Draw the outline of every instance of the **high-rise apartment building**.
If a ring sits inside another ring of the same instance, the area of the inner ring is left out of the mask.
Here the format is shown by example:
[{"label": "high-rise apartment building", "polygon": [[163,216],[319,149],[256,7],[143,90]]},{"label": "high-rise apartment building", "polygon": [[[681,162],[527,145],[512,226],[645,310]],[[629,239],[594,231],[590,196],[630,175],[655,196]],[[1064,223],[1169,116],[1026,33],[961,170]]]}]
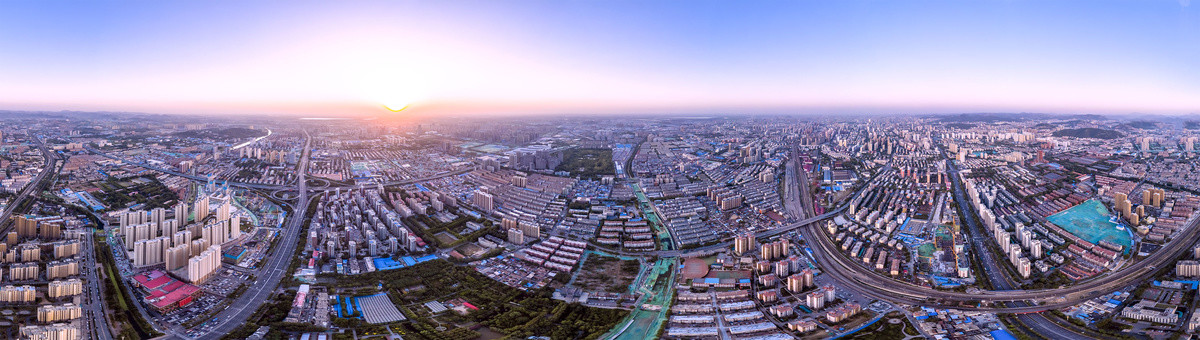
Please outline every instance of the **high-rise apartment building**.
[{"label": "high-rise apartment building", "polygon": [[186,280],[191,283],[199,285],[211,278],[213,274],[217,272],[221,267],[221,245],[211,245],[210,247],[198,255],[188,260]]},{"label": "high-rise apartment building", "polygon": [[36,290],[33,286],[26,285],[22,286],[14,286],[10,285],[8,286],[0,287],[0,302],[19,303],[35,302]]},{"label": "high-rise apartment building", "polygon": [[47,270],[46,275],[47,279],[51,280],[73,276],[80,274],[79,262],[72,260],[61,260],[59,261],[52,261],[46,265]]},{"label": "high-rise apartment building", "polygon": [[165,269],[172,271],[183,267],[187,265],[190,253],[190,245],[186,243],[182,243],[166,249],[164,256]]},{"label": "high-rise apartment building", "polygon": [[83,286],[82,280],[77,279],[70,279],[66,280],[58,280],[50,282],[48,286],[47,293],[48,297],[52,298],[56,298],[68,296],[72,296],[82,294]]},{"label": "high-rise apartment building", "polygon": [[42,305],[37,308],[37,321],[44,323],[71,320],[81,317],[82,313],[81,307],[70,303],[68,303],[61,305]]},{"label": "high-rise apartment building", "polygon": [[473,196],[473,201],[476,206],[482,210],[490,214],[494,211],[494,196],[481,190],[476,190]]},{"label": "high-rise apartment building", "polygon": [[22,263],[14,264],[10,266],[9,275],[11,280],[18,281],[35,280],[39,278],[40,272],[40,265],[36,262],[26,262]]},{"label": "high-rise apartment building", "polygon": [[519,229],[509,229],[507,233],[507,237],[509,242],[515,244],[525,244],[525,239],[523,231]]}]

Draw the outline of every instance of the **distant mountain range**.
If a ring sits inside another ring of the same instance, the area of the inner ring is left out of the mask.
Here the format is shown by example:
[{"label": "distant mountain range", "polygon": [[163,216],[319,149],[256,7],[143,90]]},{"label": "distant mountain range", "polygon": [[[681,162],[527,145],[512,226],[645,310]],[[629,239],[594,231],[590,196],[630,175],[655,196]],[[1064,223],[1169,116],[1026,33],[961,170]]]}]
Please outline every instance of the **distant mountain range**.
[{"label": "distant mountain range", "polygon": [[939,122],[950,123],[956,123],[979,122],[984,123],[1007,122],[1017,122],[1021,121],[1045,119],[1078,120],[1108,120],[1112,118],[1106,116],[1093,114],[1061,114],[1039,113],[959,113],[961,114],[937,115],[931,115],[926,117],[937,118]]},{"label": "distant mountain range", "polygon": [[1078,128],[1074,129],[1064,129],[1055,131],[1052,135],[1056,137],[1094,138],[1097,139],[1116,139],[1124,136],[1124,134],[1118,131],[1095,128]]}]

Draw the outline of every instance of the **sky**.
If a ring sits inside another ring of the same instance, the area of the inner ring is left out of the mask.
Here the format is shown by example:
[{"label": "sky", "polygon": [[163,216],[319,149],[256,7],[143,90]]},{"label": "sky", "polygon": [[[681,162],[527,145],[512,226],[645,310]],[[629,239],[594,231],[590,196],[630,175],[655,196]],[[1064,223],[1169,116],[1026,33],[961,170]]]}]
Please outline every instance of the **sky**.
[{"label": "sky", "polygon": [[[150,113],[327,116],[688,113],[715,114],[796,113],[800,114],[1004,112],[1200,114],[1200,14],[1190,1],[696,1],[622,1],[618,0],[494,1],[34,1],[0,0],[0,110],[136,111]],[[384,107],[408,108],[395,114]]]}]

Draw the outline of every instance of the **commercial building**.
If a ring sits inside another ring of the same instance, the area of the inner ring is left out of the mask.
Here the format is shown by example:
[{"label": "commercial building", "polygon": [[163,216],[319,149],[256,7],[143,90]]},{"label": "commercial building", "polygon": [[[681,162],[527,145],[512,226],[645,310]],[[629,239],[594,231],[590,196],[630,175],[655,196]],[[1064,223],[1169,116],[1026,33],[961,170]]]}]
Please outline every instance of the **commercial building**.
[{"label": "commercial building", "polygon": [[1149,321],[1158,323],[1175,324],[1179,321],[1180,317],[1176,312],[1177,307],[1169,304],[1163,304],[1150,300],[1142,300],[1132,306],[1128,306],[1122,310],[1121,315],[1124,317],[1139,320]]},{"label": "commercial building", "polygon": [[200,293],[199,287],[176,280],[162,271],[156,270],[133,276],[133,280],[137,286],[143,289],[145,302],[160,312],[168,312],[182,306],[189,304],[196,295]]}]

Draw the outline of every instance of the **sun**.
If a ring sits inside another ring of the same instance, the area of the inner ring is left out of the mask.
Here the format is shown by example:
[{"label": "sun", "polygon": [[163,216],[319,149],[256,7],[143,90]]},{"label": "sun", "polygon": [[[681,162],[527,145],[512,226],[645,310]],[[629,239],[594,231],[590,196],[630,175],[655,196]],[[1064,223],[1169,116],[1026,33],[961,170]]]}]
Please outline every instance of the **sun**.
[{"label": "sun", "polygon": [[381,80],[376,82],[368,82],[363,87],[369,90],[364,90],[364,99],[375,102],[383,108],[395,113],[407,110],[415,105],[419,105],[426,97],[422,88],[413,84],[395,80],[387,82]]},{"label": "sun", "polygon": [[404,110],[411,106],[411,101],[407,100],[389,100],[387,101],[382,101],[381,104],[384,108],[389,110],[393,112],[399,112]]}]

